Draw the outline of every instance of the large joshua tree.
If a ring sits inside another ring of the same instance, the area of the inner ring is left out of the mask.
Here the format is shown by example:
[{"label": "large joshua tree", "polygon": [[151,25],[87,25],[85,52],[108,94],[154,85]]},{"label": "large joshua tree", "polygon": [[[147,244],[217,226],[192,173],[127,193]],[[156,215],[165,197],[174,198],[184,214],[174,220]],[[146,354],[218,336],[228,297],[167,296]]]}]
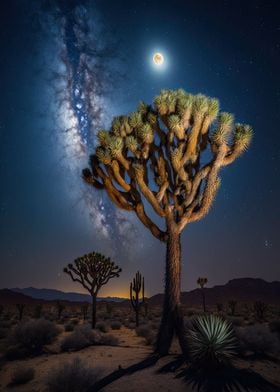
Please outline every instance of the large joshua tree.
[{"label": "large joshua tree", "polygon": [[[219,112],[219,103],[217,99],[213,99],[200,94],[192,95],[180,89],[176,91],[164,90],[155,98],[153,106],[141,102],[137,110],[129,115],[114,118],[109,131],[101,130],[98,134],[99,143],[94,154],[90,157],[89,168],[83,169],[83,179],[97,189],[106,190],[110,198],[119,208],[129,211],[134,211],[140,220],[156,238],[166,244],[165,294],[162,318],[156,345],[156,352],[163,356],[168,353],[174,334],[178,336],[182,351],[186,349],[183,319],[180,303],[181,251],[180,237],[183,230],[188,224],[199,220],[207,214],[214,200],[220,184],[219,173],[221,168],[230,164],[246,150],[252,137],[252,128],[248,125],[234,124],[232,113]],[[157,224],[157,220],[150,212],[149,204],[155,213],[164,220],[162,227]]]},{"label": "large joshua tree", "polygon": [[102,286],[108,283],[111,278],[118,277],[121,271],[121,269],[109,258],[107,258],[100,253],[92,252],[74,260],[74,264],[68,264],[68,266],[64,268],[64,272],[68,274],[74,282],[78,282],[89,292],[92,297],[92,328],[95,328],[96,322],[96,301],[98,293]]}]

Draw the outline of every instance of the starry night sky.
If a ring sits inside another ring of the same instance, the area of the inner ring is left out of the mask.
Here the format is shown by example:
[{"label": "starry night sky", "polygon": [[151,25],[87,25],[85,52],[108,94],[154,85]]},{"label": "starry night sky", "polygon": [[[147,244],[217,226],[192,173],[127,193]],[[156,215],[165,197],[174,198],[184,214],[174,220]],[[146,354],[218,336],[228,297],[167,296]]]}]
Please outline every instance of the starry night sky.
[{"label": "starry night sky", "polygon": [[[124,269],[122,275],[102,290],[101,295],[128,296],[128,283],[138,269],[145,275],[148,294],[154,294],[163,290],[164,259],[165,247],[148,232],[132,213],[123,213],[116,209],[104,194],[86,187],[79,176],[94,148],[96,131],[101,127],[108,126],[113,116],[133,111],[141,99],[149,103],[162,88],[182,88],[192,93],[200,93],[219,98],[222,110],[234,113],[237,122],[252,124],[254,131],[254,139],[249,151],[222,172],[222,185],[212,210],[206,218],[187,227],[182,237],[183,259],[182,290],[195,288],[197,276],[208,276],[209,286],[226,283],[230,279],[238,277],[260,277],[269,281],[280,279],[279,247],[280,193],[280,77],[280,30],[278,1],[186,1],[58,0],[42,1],[13,0],[0,5],[0,83],[1,93],[0,116],[0,232],[1,243],[0,287],[31,286],[83,291],[62,274],[63,267],[77,257],[93,250],[109,255]],[[161,72],[152,66],[151,55],[160,50],[166,57],[166,66]]]}]

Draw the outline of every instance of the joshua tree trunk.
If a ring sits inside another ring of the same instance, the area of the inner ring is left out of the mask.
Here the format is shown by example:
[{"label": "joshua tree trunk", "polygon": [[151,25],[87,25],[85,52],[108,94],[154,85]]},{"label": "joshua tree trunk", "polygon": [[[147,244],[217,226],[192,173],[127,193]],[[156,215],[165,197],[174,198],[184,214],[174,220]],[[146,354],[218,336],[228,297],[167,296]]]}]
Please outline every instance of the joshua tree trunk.
[{"label": "joshua tree trunk", "polygon": [[156,344],[156,351],[160,356],[167,355],[171,345],[173,336],[177,335],[181,347],[183,352],[186,352],[186,347],[184,335],[184,325],[183,316],[181,308],[180,297],[181,273],[181,250],[180,233],[176,230],[175,225],[170,225],[169,232],[167,241],[166,260],[165,285],[163,312],[159,331]]},{"label": "joshua tree trunk", "polygon": [[96,294],[92,294],[92,329],[94,329],[96,325],[96,299],[97,295]]}]

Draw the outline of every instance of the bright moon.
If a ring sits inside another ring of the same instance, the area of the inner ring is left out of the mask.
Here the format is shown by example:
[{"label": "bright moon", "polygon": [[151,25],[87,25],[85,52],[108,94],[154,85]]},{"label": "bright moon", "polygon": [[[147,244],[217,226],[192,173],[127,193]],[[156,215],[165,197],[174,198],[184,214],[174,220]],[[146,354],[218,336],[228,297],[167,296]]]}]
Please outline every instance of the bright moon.
[{"label": "bright moon", "polygon": [[162,65],[164,62],[164,58],[162,54],[158,52],[159,53],[155,53],[153,56],[153,61],[155,65]]}]

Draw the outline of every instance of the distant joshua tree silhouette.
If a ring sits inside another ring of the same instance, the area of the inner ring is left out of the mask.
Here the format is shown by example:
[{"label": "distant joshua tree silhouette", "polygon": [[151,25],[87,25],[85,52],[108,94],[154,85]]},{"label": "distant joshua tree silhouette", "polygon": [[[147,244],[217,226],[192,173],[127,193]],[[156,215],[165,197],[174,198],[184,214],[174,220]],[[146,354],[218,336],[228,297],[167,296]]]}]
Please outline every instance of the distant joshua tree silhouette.
[{"label": "distant joshua tree silhouette", "polygon": [[35,306],[34,313],[34,318],[39,319],[40,317],[41,319],[42,313],[43,306],[40,304],[39,304]]},{"label": "distant joshua tree silhouette", "polygon": [[205,313],[206,311],[205,294],[204,290],[204,286],[208,283],[208,279],[206,278],[200,277],[197,279],[197,283],[201,288],[203,303],[203,309]]},{"label": "distant joshua tree silhouette", "polygon": [[257,319],[262,320],[264,319],[264,314],[267,309],[267,304],[262,301],[256,301],[254,304],[254,309]]},{"label": "distant joshua tree silhouette", "polygon": [[96,322],[96,299],[99,291],[103,285],[107,284],[109,280],[115,277],[119,277],[121,270],[112,260],[99,253],[93,252],[78,258],[74,260],[74,264],[69,264],[65,269],[64,267],[64,272],[68,274],[74,282],[80,283],[90,294],[92,298],[92,328],[95,328]]},{"label": "distant joshua tree silhouette", "polygon": [[16,307],[18,311],[19,320],[22,320],[25,307],[25,304],[16,304]]},{"label": "distant joshua tree silhouette", "polygon": [[235,300],[229,300],[228,302],[228,306],[231,312],[231,315],[234,316],[236,311],[237,301]]},{"label": "distant joshua tree silhouette", "polygon": [[[220,185],[219,173],[222,168],[234,162],[249,146],[252,136],[252,128],[248,125],[234,124],[232,113],[219,112],[219,103],[217,99],[213,99],[200,94],[194,96],[180,89],[175,91],[165,89],[155,98],[153,106],[141,102],[137,110],[129,115],[114,118],[109,131],[101,130],[98,134],[99,143],[94,154],[90,157],[89,168],[83,169],[83,179],[90,185],[100,190],[105,190],[116,206],[127,211],[133,211],[155,237],[166,244],[165,294],[161,324],[159,329],[155,351],[160,355],[168,354],[173,336],[177,335],[182,351],[188,351],[180,299],[181,287],[181,234],[187,225],[203,218],[210,210]],[[159,226],[156,220],[148,213],[149,209],[148,204],[164,222],[163,227]]]},{"label": "distant joshua tree silhouette", "polygon": [[[138,271],[133,279],[133,282],[131,282],[130,287],[130,296],[131,304],[135,312],[136,316],[136,327],[140,326],[139,325],[139,313],[142,306],[145,302],[144,291],[144,277],[142,277],[139,271]],[[142,300],[140,300],[140,296],[142,293]]]},{"label": "distant joshua tree silhouette", "polygon": [[60,320],[62,315],[63,310],[65,309],[65,305],[60,301],[58,301],[60,300],[56,301],[56,305],[58,320]]}]

